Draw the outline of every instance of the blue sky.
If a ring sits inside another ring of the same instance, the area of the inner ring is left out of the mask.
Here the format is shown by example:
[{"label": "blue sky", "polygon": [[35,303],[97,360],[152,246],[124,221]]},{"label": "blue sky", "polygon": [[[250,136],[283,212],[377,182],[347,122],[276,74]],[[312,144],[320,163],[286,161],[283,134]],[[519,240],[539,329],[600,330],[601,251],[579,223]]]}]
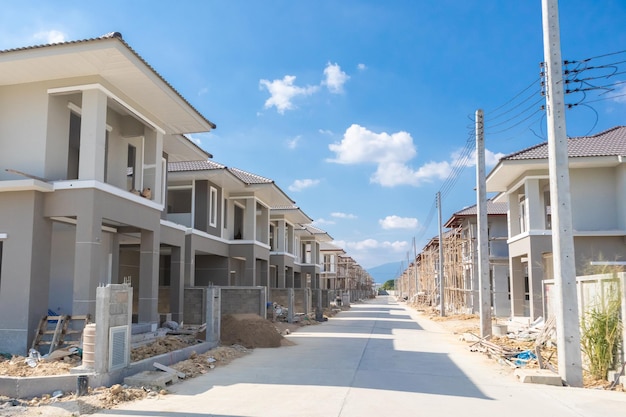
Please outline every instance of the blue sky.
[{"label": "blue sky", "polygon": [[[121,32],[125,40],[204,115],[218,126],[213,132],[190,137],[221,163],[273,179],[312,219],[365,268],[412,258],[415,244],[418,252],[437,231],[435,194],[441,190],[443,218],[475,202],[475,170],[471,153],[472,118],[477,108],[485,109],[488,172],[500,156],[545,141],[545,118],[541,109],[540,63],[543,59],[541,1],[464,0],[220,1],[125,1],[89,2],[83,1],[3,1],[0,16],[0,49],[96,37],[112,31]],[[563,59],[571,61],[593,60],[573,65],[593,80],[576,83],[584,91],[568,95],[566,102],[579,104],[567,111],[568,135],[579,137],[625,123],[626,97],[619,80],[626,80],[626,54],[613,54],[626,49],[626,0],[569,0],[559,2]],[[584,88],[612,84],[611,90]]]}]

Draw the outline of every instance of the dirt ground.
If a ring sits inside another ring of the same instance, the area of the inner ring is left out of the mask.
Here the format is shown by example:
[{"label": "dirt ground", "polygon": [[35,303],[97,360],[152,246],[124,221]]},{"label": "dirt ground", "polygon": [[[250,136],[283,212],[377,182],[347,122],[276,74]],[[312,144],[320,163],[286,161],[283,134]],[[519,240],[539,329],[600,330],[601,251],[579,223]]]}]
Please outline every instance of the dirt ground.
[{"label": "dirt ground", "polygon": [[[479,315],[463,314],[452,315],[440,317],[437,312],[421,310],[421,313],[429,317],[432,321],[436,322],[452,333],[459,335],[460,339],[463,334],[467,334],[480,335],[480,319]],[[488,340],[499,346],[509,350],[517,350],[521,352],[535,349],[535,341],[511,338],[507,336],[494,336]],[[544,363],[549,363],[554,369],[558,369],[558,362],[556,344],[541,347],[541,353]],[[609,389],[611,384],[608,380],[596,380],[583,370],[583,384],[585,388],[598,389]],[[524,367],[531,368],[540,368],[537,359],[525,363]],[[613,390],[618,391],[625,391],[621,385],[617,385]],[[498,362],[501,359],[496,355],[488,355]],[[469,346],[475,343],[472,338],[466,341]]]},{"label": "dirt ground", "polygon": [[[253,314],[223,316],[222,322],[222,338],[221,345],[202,354],[192,353],[189,359],[169,366],[185,374],[186,378],[192,378],[206,373],[217,367],[227,365],[232,361],[250,353],[252,349],[286,346],[295,343],[282,336],[295,331],[304,326],[318,323],[308,317],[301,319],[299,323],[274,322]],[[75,416],[93,413],[101,409],[111,408],[120,403],[150,397],[158,397],[167,394],[167,390],[147,387],[130,387],[117,384],[110,387],[89,388],[87,395],[77,397],[74,392],[51,394],[29,399],[17,399],[0,396],[0,415],[8,417],[40,417],[62,415]],[[81,364],[81,358],[76,354],[52,361],[39,361],[35,367],[28,366],[25,357],[19,356],[8,358],[0,355],[0,376],[44,376],[68,374],[72,368]],[[154,342],[131,350],[131,361],[135,361],[191,346],[199,342],[194,335],[168,335]]]}]

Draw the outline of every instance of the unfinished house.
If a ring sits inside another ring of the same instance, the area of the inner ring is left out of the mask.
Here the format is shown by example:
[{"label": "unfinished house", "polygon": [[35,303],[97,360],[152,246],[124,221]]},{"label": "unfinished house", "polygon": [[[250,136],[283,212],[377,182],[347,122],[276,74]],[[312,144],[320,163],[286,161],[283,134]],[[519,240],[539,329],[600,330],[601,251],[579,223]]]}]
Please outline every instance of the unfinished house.
[{"label": "unfinished house", "polygon": [[430,306],[438,305],[439,301],[439,236],[432,237],[417,256],[415,262],[417,266],[419,280],[418,285],[419,289],[418,296],[418,303]]},{"label": "unfinished house", "polygon": [[[480,309],[479,292],[477,222],[477,205],[455,212],[443,226],[451,231],[446,234],[444,250],[444,274],[446,278],[446,306],[454,311],[472,314],[478,314]],[[507,203],[487,201],[489,275],[491,294],[491,305],[494,316],[505,317],[510,316],[509,279],[507,233]]]},{"label": "unfinished house", "polygon": [[322,289],[335,290],[340,289],[340,285],[338,279],[340,256],[346,256],[346,251],[330,242],[320,242],[320,252],[322,260],[322,268],[320,274],[320,285]]},{"label": "unfinished house", "polygon": [[[487,177],[487,192],[499,192],[498,201],[508,202],[508,237],[511,291],[511,311],[513,316],[524,316],[534,318],[545,315],[542,293],[542,279],[553,279],[550,189],[548,165],[548,143],[543,143],[503,157]],[[568,139],[568,148],[572,221],[577,275],[585,275],[592,260],[623,261],[626,254],[626,179],[626,127],[618,126],[595,135]]]},{"label": "unfinished house", "polygon": [[312,219],[307,216],[303,211],[296,206],[292,204],[291,205],[273,206],[270,211],[270,273],[269,288],[297,288],[301,287],[302,280],[301,276],[302,272],[300,258],[299,256],[301,248],[299,243],[300,239],[297,232],[302,226],[300,225],[312,223]]},{"label": "unfinished house", "polygon": [[167,219],[187,227],[185,266],[185,286],[268,286],[270,250],[270,208],[272,204],[293,204],[292,200],[281,191],[271,180],[214,162],[205,160],[169,163]]},{"label": "unfinished house", "polygon": [[[195,109],[124,41],[118,32],[94,39],[0,51],[0,351],[23,355],[31,345],[38,322],[51,310],[56,314],[94,316],[97,286],[132,279],[136,293],[133,313],[136,321],[154,323],[158,322],[159,270],[162,265],[170,271],[169,281],[175,289],[169,304],[174,314],[181,312],[182,271],[180,267],[185,230],[164,220],[166,164],[168,160],[204,159],[208,156],[180,134],[209,131],[216,126]],[[127,276],[118,273],[124,266],[129,271]],[[128,247],[133,256],[125,256]]]}]

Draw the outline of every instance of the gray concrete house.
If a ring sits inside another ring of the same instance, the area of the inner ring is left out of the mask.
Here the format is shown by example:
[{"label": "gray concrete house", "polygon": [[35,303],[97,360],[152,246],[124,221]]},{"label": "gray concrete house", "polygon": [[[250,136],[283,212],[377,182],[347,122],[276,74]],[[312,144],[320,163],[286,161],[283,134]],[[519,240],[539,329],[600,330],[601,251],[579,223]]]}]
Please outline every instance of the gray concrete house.
[{"label": "gray concrete house", "polygon": [[168,303],[175,320],[182,315],[183,263],[186,229],[162,218],[166,204],[166,167],[168,162],[187,160],[206,160],[209,156],[181,134],[210,131],[216,126],[204,117],[129,46],[117,32],[99,38],[0,51],[0,351],[24,354],[29,348],[39,321],[50,309],[59,314],[94,314],[97,286],[131,280],[136,294],[133,309],[136,321],[151,323],[158,322],[159,270],[167,270],[172,289]]},{"label": "gray concrete house", "polygon": [[[512,316],[528,316],[536,318],[545,314],[542,293],[542,279],[553,279],[552,267],[550,190],[548,166],[548,147],[546,142],[503,157],[487,177],[487,192],[499,192],[498,200],[508,202],[508,236],[511,290],[511,302]],[[618,126],[595,135],[568,139],[571,205],[577,276],[585,275],[592,260],[625,261],[626,255],[626,127]]]}]

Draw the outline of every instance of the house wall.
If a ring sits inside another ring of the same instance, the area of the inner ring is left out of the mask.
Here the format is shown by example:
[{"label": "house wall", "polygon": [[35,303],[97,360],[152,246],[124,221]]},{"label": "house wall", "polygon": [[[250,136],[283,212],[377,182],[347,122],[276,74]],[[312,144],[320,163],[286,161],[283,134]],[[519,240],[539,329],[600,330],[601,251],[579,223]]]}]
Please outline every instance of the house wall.
[{"label": "house wall", "polygon": [[40,319],[47,314],[48,302],[52,222],[43,216],[44,200],[42,193],[31,191],[7,192],[1,194],[0,203],[0,233],[6,233],[8,237],[3,241],[2,256],[2,268],[0,272],[0,351],[26,353],[32,341],[33,329],[37,328]]},{"label": "house wall", "polygon": [[[73,296],[75,255],[74,250],[76,243],[76,229],[74,225],[54,222],[52,234],[50,274],[50,289],[48,301],[48,308],[59,314],[72,314],[73,308]],[[100,257],[97,281],[101,284],[110,284],[113,276],[117,284],[117,271],[113,272],[111,269],[113,234],[103,232],[100,248]]]},{"label": "house wall", "polygon": [[574,231],[588,231],[611,230],[618,228],[618,206],[616,197],[617,181],[615,168],[595,168],[591,169],[570,169],[572,220]]},{"label": "house wall", "polygon": [[[41,177],[46,177],[46,118],[48,99],[45,82],[26,85],[4,86],[0,87],[0,150],[0,166],[18,170]],[[6,173],[3,168],[0,172],[0,180],[15,179],[15,175]]]}]

